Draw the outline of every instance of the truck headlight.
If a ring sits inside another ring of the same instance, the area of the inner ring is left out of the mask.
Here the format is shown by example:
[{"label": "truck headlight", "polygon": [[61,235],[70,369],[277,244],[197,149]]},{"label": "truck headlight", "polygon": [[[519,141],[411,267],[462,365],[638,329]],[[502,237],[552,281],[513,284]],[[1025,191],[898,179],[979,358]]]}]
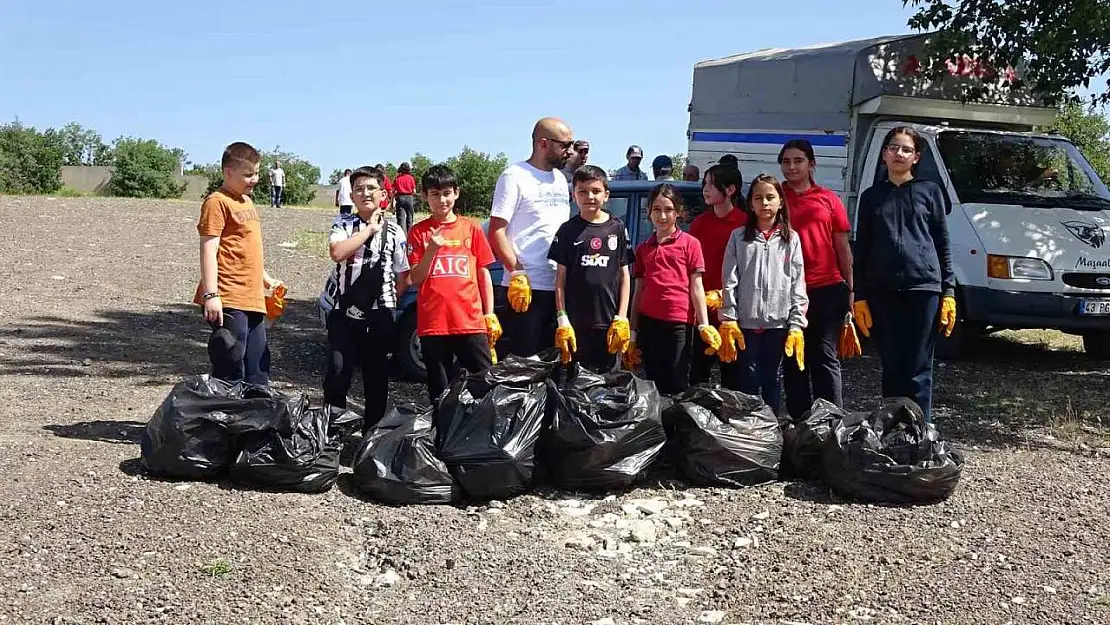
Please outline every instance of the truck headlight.
[{"label": "truck headlight", "polygon": [[1053,280],[1053,273],[1051,267],[1043,260],[1037,258],[988,255],[987,259],[988,265],[988,277],[1000,279]]}]

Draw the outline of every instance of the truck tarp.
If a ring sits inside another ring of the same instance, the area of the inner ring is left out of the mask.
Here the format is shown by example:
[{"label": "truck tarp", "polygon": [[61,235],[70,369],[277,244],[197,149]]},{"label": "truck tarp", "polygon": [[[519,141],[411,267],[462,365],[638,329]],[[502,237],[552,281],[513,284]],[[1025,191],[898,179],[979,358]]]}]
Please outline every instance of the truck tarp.
[{"label": "truck tarp", "polygon": [[893,36],[792,49],[770,49],[697,63],[694,67],[690,130],[758,129],[777,130],[819,129],[836,132],[851,131],[852,108],[875,97],[887,95],[958,101],[970,81],[988,81],[988,93],[977,102],[1025,106],[1045,106],[1026,91],[1005,86],[1003,78],[978,78],[973,75],[946,76],[944,80],[935,81],[923,78],[918,54],[928,34],[907,36]]}]

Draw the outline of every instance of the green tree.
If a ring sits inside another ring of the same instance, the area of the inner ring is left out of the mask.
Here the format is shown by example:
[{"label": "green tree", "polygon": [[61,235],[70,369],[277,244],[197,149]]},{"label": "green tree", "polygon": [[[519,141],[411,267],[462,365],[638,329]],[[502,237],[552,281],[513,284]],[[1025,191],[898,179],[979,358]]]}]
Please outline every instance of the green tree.
[{"label": "green tree", "polygon": [[1073,102],[1064,108],[1051,129],[1071,140],[1084,154],[1103,181],[1110,184],[1110,120],[1105,115],[1105,109],[1087,108]]},{"label": "green tree", "polygon": [[[1110,2],[1104,0],[953,0],[902,0],[903,6],[919,7],[907,24],[918,31],[937,31],[925,46],[923,68],[927,74],[943,75],[947,59],[960,59],[967,55],[984,60],[996,68],[1019,68],[1034,92],[1053,103],[1076,100],[1074,89],[1091,87],[1091,81],[1110,72]],[[1094,89],[1091,102],[1110,103],[1110,79],[1101,90]]]},{"label": "green tree", "polygon": [[488,216],[491,209],[494,189],[498,178],[508,164],[508,159],[502,152],[493,157],[486,153],[464,146],[460,153],[447,159],[445,164],[453,169],[460,183],[460,193],[455,207],[460,213],[473,216]]},{"label": "green tree", "polygon": [[11,123],[0,126],[0,193],[53,193],[62,187],[61,169],[63,160],[62,148],[55,135],[37,131],[34,127],[24,126],[18,120]]},{"label": "green tree", "polygon": [[336,185],[342,177],[344,169],[338,168],[333,170],[328,179],[328,185]]},{"label": "green tree", "polygon": [[180,171],[180,152],[164,146],[155,140],[126,137],[120,137],[113,143],[113,172],[108,184],[108,192],[112,195],[126,197],[165,198],[178,198],[184,192],[186,185],[174,176]]},{"label": "green tree", "polygon": [[687,162],[687,158],[685,153],[676,153],[671,156],[673,164],[672,174],[672,178],[676,180],[683,180],[683,171]]},{"label": "green tree", "polygon": [[63,165],[70,166],[110,165],[112,158],[112,149],[103,140],[100,134],[93,130],[85,128],[76,122],[70,122],[55,132],[57,139],[60,143],[63,157]]},{"label": "green tree", "polygon": [[321,176],[320,168],[294,154],[275,147],[273,151],[263,151],[259,177],[259,183],[255,186],[252,196],[256,204],[268,204],[271,190],[269,179],[269,171],[276,160],[280,161],[285,174],[285,183],[283,189],[283,204],[296,205],[308,205],[315,197],[317,184]]}]

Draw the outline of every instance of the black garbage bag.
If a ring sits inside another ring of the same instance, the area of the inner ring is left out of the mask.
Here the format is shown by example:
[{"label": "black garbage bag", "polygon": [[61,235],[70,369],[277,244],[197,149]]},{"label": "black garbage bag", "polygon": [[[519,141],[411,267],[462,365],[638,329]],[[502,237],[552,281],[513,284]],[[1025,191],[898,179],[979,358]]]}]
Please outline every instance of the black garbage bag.
[{"label": "black garbage bag", "polygon": [[237,451],[229,426],[233,426],[239,432],[267,429],[275,420],[297,409],[299,403],[276,391],[239,382],[233,384],[205,374],[186,377],[175,385],[145,427],[141,441],[141,460],[147,471],[155,476],[191,479],[208,479],[220,476],[234,461]]},{"label": "black garbage bag", "polygon": [[230,477],[238,483],[264,489],[308,493],[318,493],[328,491],[338,479],[343,438],[359,428],[363,419],[354,412],[329,406],[308,408],[306,397],[302,397],[295,410],[284,412],[265,429],[241,431],[237,424],[230,425],[229,431],[234,435],[241,450],[230,470]]},{"label": "black garbage bag", "polygon": [[436,454],[431,410],[410,405],[395,408],[369,432],[357,453],[353,466],[353,479],[355,486],[379,502],[396,505],[419,504],[449,504],[460,498],[457,484],[445,465]]},{"label": "black garbage bag", "polygon": [[799,421],[786,423],[783,428],[784,443],[783,464],[783,472],[805,479],[817,479],[821,477],[825,445],[837,423],[843,420],[858,423],[864,415],[854,415],[824,399],[817,399],[811,408]]},{"label": "black garbage bag", "polygon": [[535,446],[544,421],[549,381],[554,362],[510,356],[484,373],[464,376],[454,382],[442,398],[436,411],[435,422],[438,454],[456,479],[466,497],[475,500],[506,499],[527,491],[531,486],[535,464]]},{"label": "black garbage bag", "polygon": [[823,478],[834,491],[842,496],[864,501],[902,504],[940,501],[950,496],[957,486],[963,468],[963,457],[958,450],[941,440],[935,427],[925,421],[921,408],[909,398],[886,399],[880,408],[854,423],[846,420],[837,423],[824,448]]},{"label": "black garbage bag", "polygon": [[619,489],[629,487],[660,455],[666,441],[661,419],[660,396],[654,384],[623,370],[602,375],[578,368],[567,382],[556,389],[556,384],[551,384],[549,400],[552,404],[550,426],[545,430],[540,448],[542,464],[547,468],[550,479],[560,487],[583,490]]},{"label": "black garbage bag", "polygon": [[697,386],[675,397],[673,405],[663,412],[663,420],[671,446],[673,462],[691,483],[701,485],[751,485],[777,479],[784,441],[775,414],[759,397],[735,391]]}]

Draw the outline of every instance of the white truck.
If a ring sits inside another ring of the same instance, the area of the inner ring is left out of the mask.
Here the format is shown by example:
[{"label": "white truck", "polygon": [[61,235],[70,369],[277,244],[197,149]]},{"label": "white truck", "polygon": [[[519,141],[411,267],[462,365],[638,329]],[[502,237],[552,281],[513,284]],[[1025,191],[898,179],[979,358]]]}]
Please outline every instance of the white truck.
[{"label": "white truck", "polygon": [[[1078,149],[1062,136],[1035,131],[1051,125],[1057,113],[993,72],[966,60],[949,65],[952,74],[939,81],[924,77],[918,55],[925,35],[887,37],[794,49],[769,49],[695,64],[690,107],[688,160],[703,170],[727,153],[737,157],[745,182],[762,172],[781,176],[776,157],[785,140],[804,137],[814,145],[817,159],[815,182],[839,192],[854,226],[859,193],[886,176],[880,156],[884,134],[897,125],[913,126],[927,141],[916,175],[936,181],[945,189],[951,204],[948,220],[954,268],[958,283],[959,323],[951,338],[937,345],[942,358],[974,357],[978,338],[996,329],[1057,329],[1082,336],[1087,354],[1110,360],[1110,245],[1105,245],[1110,224],[1110,192]],[[976,82],[987,87],[986,95],[973,102],[961,102],[961,88]]]}]

